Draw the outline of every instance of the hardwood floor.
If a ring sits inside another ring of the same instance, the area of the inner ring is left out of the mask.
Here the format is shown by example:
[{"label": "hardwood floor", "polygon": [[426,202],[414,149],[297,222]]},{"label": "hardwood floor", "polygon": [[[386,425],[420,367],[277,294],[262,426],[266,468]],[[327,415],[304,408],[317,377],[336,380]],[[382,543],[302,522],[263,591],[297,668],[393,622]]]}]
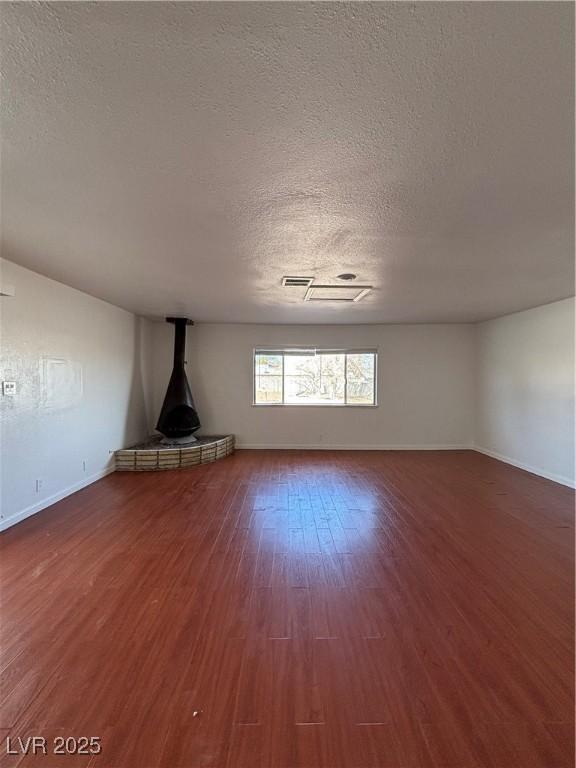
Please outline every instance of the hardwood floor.
[{"label": "hardwood floor", "polygon": [[7,531],[1,538],[2,603],[1,738],[40,735],[51,741],[55,736],[101,736],[101,755],[6,755],[2,745],[2,765],[107,768],[477,768],[565,768],[573,765],[573,658],[574,492],[473,452],[242,452],[224,461],[183,471],[144,474],[116,473]]}]

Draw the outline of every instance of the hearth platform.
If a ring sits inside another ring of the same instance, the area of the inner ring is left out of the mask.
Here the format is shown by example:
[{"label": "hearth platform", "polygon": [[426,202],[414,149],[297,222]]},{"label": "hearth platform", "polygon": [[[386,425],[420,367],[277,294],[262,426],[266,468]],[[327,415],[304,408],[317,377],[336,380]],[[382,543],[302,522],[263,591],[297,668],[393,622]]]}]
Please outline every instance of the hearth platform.
[{"label": "hearth platform", "polygon": [[203,436],[186,445],[163,445],[161,436],[154,437],[142,443],[126,449],[122,449],[115,452],[115,465],[116,471],[152,471],[182,469],[196,465],[209,463],[226,457],[234,453],[235,439],[234,435]]}]

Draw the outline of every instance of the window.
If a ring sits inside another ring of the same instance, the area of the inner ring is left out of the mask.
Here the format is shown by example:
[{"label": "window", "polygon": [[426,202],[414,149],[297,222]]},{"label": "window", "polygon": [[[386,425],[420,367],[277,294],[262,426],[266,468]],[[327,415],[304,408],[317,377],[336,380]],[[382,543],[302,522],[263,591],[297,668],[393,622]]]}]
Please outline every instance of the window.
[{"label": "window", "polygon": [[377,354],[375,350],[343,350],[289,349],[277,350],[257,349],[254,353],[254,405],[297,405],[376,406],[376,362]]}]

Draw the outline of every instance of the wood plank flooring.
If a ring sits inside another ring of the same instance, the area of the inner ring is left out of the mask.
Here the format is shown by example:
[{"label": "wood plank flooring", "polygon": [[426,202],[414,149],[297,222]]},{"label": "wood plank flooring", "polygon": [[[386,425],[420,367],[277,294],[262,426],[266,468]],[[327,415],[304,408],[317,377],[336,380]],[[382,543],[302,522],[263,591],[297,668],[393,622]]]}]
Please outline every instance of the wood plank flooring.
[{"label": "wood plank flooring", "polygon": [[144,474],[116,473],[7,531],[1,538],[1,640],[0,737],[45,736],[50,744],[55,736],[101,736],[101,755],[6,755],[3,741],[1,766],[130,768],[565,768],[573,765],[574,492],[473,452],[240,452],[227,460],[183,471]]}]

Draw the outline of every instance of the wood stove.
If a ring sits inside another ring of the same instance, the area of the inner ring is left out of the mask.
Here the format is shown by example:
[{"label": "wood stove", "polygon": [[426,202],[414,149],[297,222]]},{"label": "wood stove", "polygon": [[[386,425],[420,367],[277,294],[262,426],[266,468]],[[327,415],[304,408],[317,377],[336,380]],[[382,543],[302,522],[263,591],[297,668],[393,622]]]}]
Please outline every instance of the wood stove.
[{"label": "wood stove", "polygon": [[185,370],[186,327],[194,323],[186,317],[169,317],[165,320],[175,326],[174,349],[174,360],[172,373],[157,424],[156,429],[165,436],[168,442],[178,444],[194,441],[193,433],[197,431],[201,426]]}]

